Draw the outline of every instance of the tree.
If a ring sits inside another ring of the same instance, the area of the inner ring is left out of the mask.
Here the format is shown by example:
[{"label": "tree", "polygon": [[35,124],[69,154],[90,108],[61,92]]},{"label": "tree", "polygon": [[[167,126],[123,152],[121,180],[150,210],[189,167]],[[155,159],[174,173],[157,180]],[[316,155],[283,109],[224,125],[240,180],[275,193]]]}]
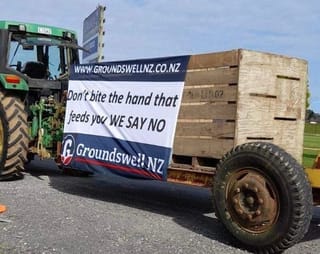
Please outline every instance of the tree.
[{"label": "tree", "polygon": [[309,81],[307,81],[307,85],[306,98],[306,109],[308,109],[310,105],[310,95],[311,97],[309,86]]}]

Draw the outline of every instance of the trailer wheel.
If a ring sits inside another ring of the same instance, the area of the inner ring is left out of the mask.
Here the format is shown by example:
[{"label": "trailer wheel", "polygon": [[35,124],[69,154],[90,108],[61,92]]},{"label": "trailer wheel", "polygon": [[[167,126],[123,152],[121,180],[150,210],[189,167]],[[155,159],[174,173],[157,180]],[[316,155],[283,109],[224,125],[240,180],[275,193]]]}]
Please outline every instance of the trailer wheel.
[{"label": "trailer wheel", "polygon": [[303,169],[292,156],[287,153],[282,149],[270,143],[256,142],[241,145],[235,148],[224,156],[217,167],[217,173],[214,180],[213,193],[214,208],[217,216],[222,222],[230,233],[241,242],[248,246],[252,251],[267,253],[274,253],[282,251],[290,247],[302,239],[308,230],[312,214],[312,190]]},{"label": "trailer wheel", "polygon": [[18,97],[11,95],[6,94],[2,91],[0,91],[0,101],[1,99],[0,108],[0,180],[8,179],[14,177],[21,177],[21,172],[24,168],[24,164],[27,160],[28,142],[28,133],[27,114],[23,103]]}]

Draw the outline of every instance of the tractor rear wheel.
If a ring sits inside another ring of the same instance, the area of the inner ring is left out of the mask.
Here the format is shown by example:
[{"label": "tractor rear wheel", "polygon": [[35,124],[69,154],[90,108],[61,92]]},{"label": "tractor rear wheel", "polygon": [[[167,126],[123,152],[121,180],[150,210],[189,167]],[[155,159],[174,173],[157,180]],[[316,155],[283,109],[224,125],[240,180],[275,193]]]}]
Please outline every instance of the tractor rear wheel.
[{"label": "tractor rear wheel", "polygon": [[19,97],[9,94],[3,91],[0,91],[0,163],[0,180],[3,180],[19,176],[21,175],[21,172],[24,168],[24,164],[27,160],[28,142],[28,132],[27,115],[24,104]]},{"label": "tractor rear wheel", "polygon": [[214,205],[217,216],[222,222],[231,234],[254,251],[260,253],[278,253],[290,247],[302,239],[308,230],[312,215],[312,193],[310,185],[303,169],[292,156],[287,153],[282,149],[270,143],[255,142],[241,145],[235,148],[224,156],[217,167],[217,173],[214,180],[213,193]]}]

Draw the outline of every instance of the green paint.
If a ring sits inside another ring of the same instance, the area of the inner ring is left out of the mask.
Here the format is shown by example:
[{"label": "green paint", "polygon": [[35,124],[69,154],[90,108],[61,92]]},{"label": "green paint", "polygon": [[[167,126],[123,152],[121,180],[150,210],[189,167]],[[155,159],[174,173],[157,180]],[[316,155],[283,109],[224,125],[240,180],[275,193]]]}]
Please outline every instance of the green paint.
[{"label": "green paint", "polygon": [[0,83],[5,89],[12,90],[28,91],[29,89],[26,81],[20,77],[20,82],[18,83],[8,83],[5,78],[6,75],[10,75],[8,74],[0,74]]},{"label": "green paint", "polygon": [[14,21],[0,21],[0,29],[8,29],[10,25],[14,25],[18,26],[21,25],[25,26],[27,34],[28,33],[42,34],[45,35],[63,37],[64,32],[68,32],[72,34],[72,37],[76,39],[76,32],[72,30],[51,26],[44,25],[31,23],[26,23]]}]

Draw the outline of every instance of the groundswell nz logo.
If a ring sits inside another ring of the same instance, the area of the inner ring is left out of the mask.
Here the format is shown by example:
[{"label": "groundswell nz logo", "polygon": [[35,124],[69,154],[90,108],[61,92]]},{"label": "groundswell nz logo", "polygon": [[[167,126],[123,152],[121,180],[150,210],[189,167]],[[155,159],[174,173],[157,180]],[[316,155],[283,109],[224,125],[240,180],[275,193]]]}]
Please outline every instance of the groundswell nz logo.
[{"label": "groundswell nz logo", "polygon": [[64,165],[68,165],[71,163],[75,150],[75,140],[73,136],[71,135],[66,135],[64,139],[62,145],[61,160]]}]

